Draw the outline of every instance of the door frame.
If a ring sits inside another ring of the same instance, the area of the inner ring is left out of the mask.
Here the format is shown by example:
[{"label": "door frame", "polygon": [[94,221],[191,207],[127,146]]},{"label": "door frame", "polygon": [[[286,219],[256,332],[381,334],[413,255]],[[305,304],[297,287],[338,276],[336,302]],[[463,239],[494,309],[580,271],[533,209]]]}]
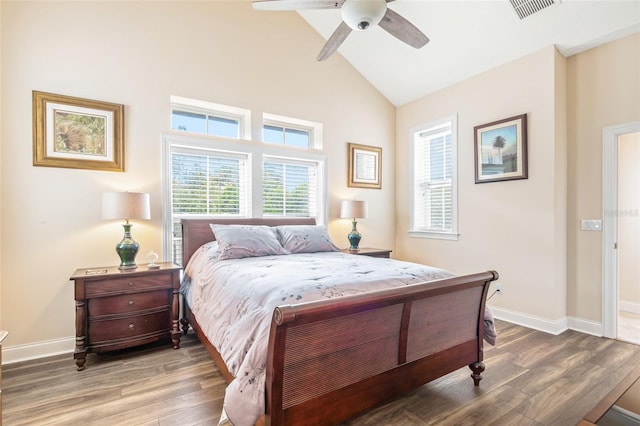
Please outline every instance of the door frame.
[{"label": "door frame", "polygon": [[617,204],[618,200],[618,138],[623,135],[633,133],[640,132],[640,121],[631,123],[603,128],[603,228],[603,283],[602,306],[602,321],[603,337],[617,339],[618,293],[618,255],[617,248],[618,208]]}]

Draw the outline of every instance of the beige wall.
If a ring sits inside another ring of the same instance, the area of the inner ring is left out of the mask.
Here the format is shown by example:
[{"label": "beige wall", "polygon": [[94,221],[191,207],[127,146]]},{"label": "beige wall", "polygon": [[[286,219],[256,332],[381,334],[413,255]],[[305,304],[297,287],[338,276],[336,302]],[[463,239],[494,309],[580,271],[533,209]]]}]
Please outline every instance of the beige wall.
[{"label": "beige wall", "polygon": [[[562,120],[565,114],[564,59],[551,46],[538,52],[455,85],[399,108],[397,114],[396,148],[397,190],[397,225],[396,246],[400,257],[443,267],[460,274],[492,269],[498,270],[505,292],[491,300],[492,305],[536,317],[556,320],[566,316],[565,281],[565,251],[566,216],[562,215],[565,191],[564,176],[566,157],[565,126]],[[452,114],[458,115],[458,185],[459,241],[447,241],[409,237],[410,174],[405,165],[411,162],[409,128],[445,117]],[[528,135],[529,179],[492,183],[474,184],[474,126],[523,113],[528,114]]]},{"label": "beige wall", "polygon": [[640,133],[634,133],[619,137],[618,142],[618,256],[619,301],[624,304],[621,308],[626,307],[634,312],[640,312],[640,255]]},{"label": "beige wall", "polygon": [[632,35],[571,57],[568,61],[568,137],[569,148],[568,177],[568,312],[570,316],[598,322],[602,321],[602,233],[580,231],[580,219],[602,218],[602,130],[606,127],[640,121],[640,33]]},{"label": "beige wall", "polygon": [[[339,246],[346,247],[350,223],[337,219],[340,199],[356,197],[370,201],[371,217],[358,222],[365,245],[394,248],[394,150],[395,108],[339,55],[321,64],[314,60],[324,41],[297,13],[270,13],[252,11],[250,2],[5,2],[0,2],[2,51],[1,206],[1,325],[10,332],[6,347],[74,337],[74,309],[72,285],[67,279],[76,268],[116,264],[115,243],[121,238],[122,228],[117,223],[100,221],[101,192],[113,190],[146,191],[152,195],[152,221],[135,224],[133,231],[143,254],[151,250],[161,253],[161,135],[170,128],[169,95],[178,95],[251,109],[255,122],[266,112],[324,123],[324,147],[329,159],[328,172],[330,233]],[[32,167],[32,89],[125,104],[126,172],[121,173],[39,167]],[[378,191],[346,188],[347,141],[383,147],[383,189]]]}]

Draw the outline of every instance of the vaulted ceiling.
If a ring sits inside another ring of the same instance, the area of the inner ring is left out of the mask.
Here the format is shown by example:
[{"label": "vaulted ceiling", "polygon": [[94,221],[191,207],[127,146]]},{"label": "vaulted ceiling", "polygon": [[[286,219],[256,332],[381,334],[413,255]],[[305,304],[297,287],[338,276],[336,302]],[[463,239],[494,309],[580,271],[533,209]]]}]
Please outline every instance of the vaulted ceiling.
[{"label": "vaulted ceiling", "polygon": [[[365,31],[353,31],[337,51],[395,105],[399,106],[438,90],[551,45],[555,46],[566,57],[607,42],[640,31],[640,0],[545,0],[553,4],[521,20],[509,0],[398,0],[388,3],[389,7],[409,20],[430,38],[430,43],[418,50],[404,44],[377,26]],[[341,22],[340,10],[305,10],[298,13],[327,40]],[[315,58],[322,46],[318,45],[316,50],[307,53]],[[531,0],[512,0],[521,3]],[[335,60],[335,56],[327,60]]]}]

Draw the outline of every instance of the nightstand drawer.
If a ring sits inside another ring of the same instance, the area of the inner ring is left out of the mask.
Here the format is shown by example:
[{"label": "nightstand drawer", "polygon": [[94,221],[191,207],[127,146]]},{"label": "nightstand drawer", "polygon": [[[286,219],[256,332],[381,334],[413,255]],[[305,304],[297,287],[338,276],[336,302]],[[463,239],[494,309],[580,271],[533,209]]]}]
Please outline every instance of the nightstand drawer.
[{"label": "nightstand drawer", "polygon": [[152,291],[144,293],[134,293],[116,296],[94,298],[88,300],[88,315],[91,320],[97,316],[101,316],[127,313],[149,309],[163,307],[169,310],[170,302],[170,293],[166,290],[161,290],[157,291]]},{"label": "nightstand drawer", "polygon": [[86,282],[86,291],[87,297],[96,296],[103,296],[116,293],[131,292],[153,288],[172,288],[171,276],[166,274],[161,275],[136,277],[120,278],[105,280]]},{"label": "nightstand drawer", "polygon": [[163,311],[117,319],[107,320],[89,321],[88,328],[88,335],[92,344],[99,344],[104,341],[124,339],[164,330],[169,334],[171,326],[167,309]]}]

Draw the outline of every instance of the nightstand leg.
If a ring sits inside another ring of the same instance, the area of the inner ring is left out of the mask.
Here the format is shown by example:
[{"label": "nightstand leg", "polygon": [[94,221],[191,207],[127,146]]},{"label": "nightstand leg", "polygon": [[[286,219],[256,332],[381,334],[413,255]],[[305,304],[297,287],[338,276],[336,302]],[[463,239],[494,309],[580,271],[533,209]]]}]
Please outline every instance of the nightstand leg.
[{"label": "nightstand leg", "polygon": [[77,366],[77,371],[81,371],[85,369],[86,357],[86,350],[80,351],[79,352],[77,348],[75,352],[74,351],[74,356],[75,362]]},{"label": "nightstand leg", "polygon": [[180,344],[180,339],[179,314],[179,290],[174,289],[172,293],[172,323],[171,338],[174,349],[178,349]]},{"label": "nightstand leg", "polygon": [[77,366],[77,370],[80,371],[84,370],[85,366],[87,349],[86,346],[86,318],[85,305],[84,301],[80,301],[76,300],[76,346],[74,352],[74,358]]}]

